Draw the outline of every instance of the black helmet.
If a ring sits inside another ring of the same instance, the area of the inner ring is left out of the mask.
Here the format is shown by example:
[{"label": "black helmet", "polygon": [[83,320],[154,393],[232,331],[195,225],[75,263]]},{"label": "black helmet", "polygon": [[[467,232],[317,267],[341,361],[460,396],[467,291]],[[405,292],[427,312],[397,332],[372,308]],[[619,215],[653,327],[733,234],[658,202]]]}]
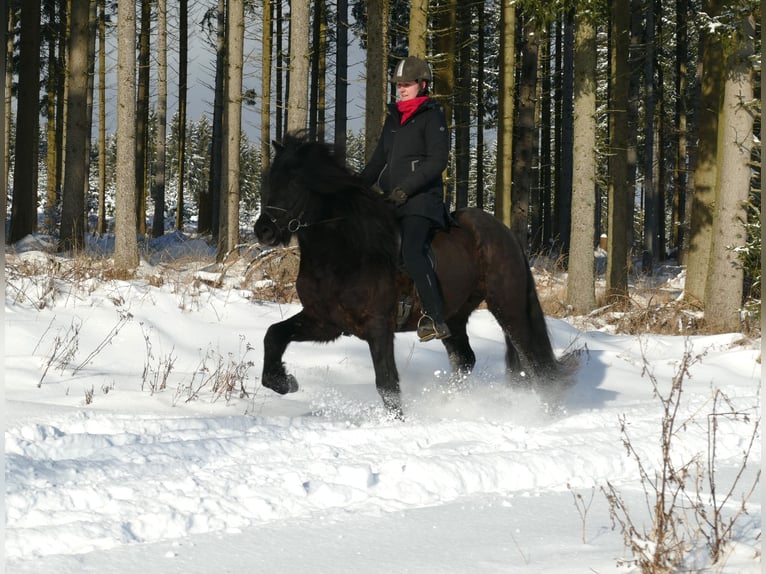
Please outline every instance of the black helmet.
[{"label": "black helmet", "polygon": [[408,56],[399,62],[396,66],[391,82],[393,83],[426,81],[431,83],[432,77],[431,68],[425,60],[412,56]]}]

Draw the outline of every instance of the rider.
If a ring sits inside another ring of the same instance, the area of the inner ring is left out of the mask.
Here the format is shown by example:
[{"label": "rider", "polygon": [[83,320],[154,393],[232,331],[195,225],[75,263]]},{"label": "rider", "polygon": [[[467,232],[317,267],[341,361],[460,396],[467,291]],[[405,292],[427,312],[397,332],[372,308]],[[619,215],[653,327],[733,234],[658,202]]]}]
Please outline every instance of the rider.
[{"label": "rider", "polygon": [[443,108],[429,96],[429,85],[432,80],[431,69],[427,62],[417,57],[410,56],[398,62],[391,82],[396,84],[398,100],[389,105],[382,133],[372,156],[361,175],[370,186],[378,185],[387,201],[394,205],[401,230],[401,250],[405,271],[413,280],[419,295],[424,313],[418,324],[417,333],[421,341],[450,337],[450,331],[445,322],[444,305],[437,277],[428,254],[431,237],[434,231],[446,227],[447,219],[442,174],[448,163],[449,137]]}]

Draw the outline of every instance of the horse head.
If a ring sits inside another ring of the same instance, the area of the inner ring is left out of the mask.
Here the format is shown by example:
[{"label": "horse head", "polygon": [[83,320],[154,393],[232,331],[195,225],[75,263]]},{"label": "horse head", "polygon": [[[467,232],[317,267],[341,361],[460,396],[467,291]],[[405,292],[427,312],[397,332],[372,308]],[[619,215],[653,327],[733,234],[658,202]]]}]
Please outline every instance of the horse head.
[{"label": "horse head", "polygon": [[275,153],[261,197],[261,213],[255,224],[255,234],[260,243],[272,246],[288,244],[291,236],[305,225],[304,218],[309,198],[304,167],[307,143],[304,139],[288,134],[283,142],[272,141]]},{"label": "horse head", "polygon": [[[286,135],[282,142],[272,142],[275,153],[261,198],[261,214],[255,224],[256,237],[261,243],[272,246],[289,244],[291,236],[306,227],[338,221],[345,217],[335,211],[346,209],[349,202],[348,191],[368,192],[356,175],[352,174],[340,160],[331,145],[311,140],[303,133],[292,133]],[[343,199],[338,199],[341,193],[345,194]]]}]

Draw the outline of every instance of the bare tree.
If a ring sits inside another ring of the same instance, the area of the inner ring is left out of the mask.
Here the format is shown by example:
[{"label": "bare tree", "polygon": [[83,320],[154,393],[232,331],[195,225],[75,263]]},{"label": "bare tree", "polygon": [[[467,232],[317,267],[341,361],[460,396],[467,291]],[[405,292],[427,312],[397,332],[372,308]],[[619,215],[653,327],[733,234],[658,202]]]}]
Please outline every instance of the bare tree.
[{"label": "bare tree", "polygon": [[272,58],[272,11],[271,0],[263,0],[263,20],[261,67],[262,72],[261,81],[261,111],[260,118],[262,175],[266,173],[270,165],[271,127],[271,80]]},{"label": "bare tree", "polygon": [[567,287],[567,303],[576,314],[583,314],[596,307],[595,292],[594,249],[593,243],[595,226],[596,192],[596,37],[594,24],[585,10],[577,10],[575,14],[574,80],[574,124],[572,214]]},{"label": "bare tree", "polygon": [[408,55],[422,58],[426,58],[426,45],[428,26],[428,12],[429,4],[428,0],[414,0],[410,3],[409,24]]},{"label": "bare tree", "polygon": [[137,187],[136,196],[137,232],[142,235],[146,235],[146,214],[148,167],[148,153],[149,135],[148,131],[149,113],[150,46],[150,31],[151,9],[150,0],[141,0],[140,19],[138,67],[138,79],[136,113],[136,183]]},{"label": "bare tree", "polygon": [[114,265],[116,273],[128,276],[137,268],[139,261],[136,231],[136,218],[135,201],[136,191],[135,148],[136,62],[135,44],[136,38],[136,25],[135,0],[122,0],[118,5],[117,118],[117,150],[115,216],[115,240]]},{"label": "bare tree", "polygon": [[497,166],[495,200],[495,216],[510,228],[511,222],[511,204],[514,108],[515,74],[515,34],[516,22],[514,5],[504,2],[501,9],[500,24],[500,65],[498,125],[497,140]]},{"label": "bare tree", "polygon": [[241,134],[241,117],[244,44],[244,0],[227,0],[227,34],[226,97],[224,114],[226,119],[224,133],[225,147],[222,178],[223,187],[221,212],[222,216],[225,210],[225,225],[221,225],[218,248],[218,259],[222,260],[239,242],[239,201],[240,155],[239,150]]},{"label": "bare tree", "polygon": [[368,12],[367,35],[367,57],[365,133],[365,158],[369,159],[374,150],[384,122],[387,96],[387,65],[386,48],[388,36],[388,30],[389,0],[369,0],[367,8]]},{"label": "bare tree", "polygon": [[741,328],[739,315],[742,302],[744,270],[737,260],[736,248],[744,246],[747,236],[743,223],[747,218],[745,207],[750,191],[751,169],[751,155],[753,144],[753,112],[748,107],[754,96],[751,60],[754,54],[753,38],[755,33],[754,16],[748,12],[741,16],[742,20],[739,30],[733,36],[734,41],[725,60],[724,96],[718,124],[719,132],[718,176],[709,271],[704,300],[705,320],[708,329],[718,332],[738,332]]},{"label": "bare tree", "polygon": [[607,279],[607,295],[610,300],[622,300],[628,295],[628,266],[630,230],[632,225],[630,206],[633,200],[630,188],[628,184],[627,153],[629,130],[627,119],[628,93],[630,72],[628,64],[629,50],[629,21],[630,13],[628,0],[615,0],[610,5],[611,47],[609,133],[610,133],[608,240]]},{"label": "bare tree", "polygon": [[337,0],[336,31],[337,44],[336,57],[335,92],[335,108],[334,141],[336,152],[340,158],[345,160],[346,154],[347,107],[348,79],[348,0]]},{"label": "bare tree", "polygon": [[70,19],[69,44],[68,89],[65,162],[62,211],[59,250],[78,252],[83,249],[86,225],[85,212],[86,169],[88,151],[86,147],[87,133],[90,128],[87,112],[89,29],[89,2],[73,2]]},{"label": "bare tree", "polygon": [[309,21],[309,2],[291,2],[290,24],[289,87],[287,110],[287,131],[291,132],[305,130],[307,125],[308,111],[309,52],[309,44],[307,40],[310,36]]},{"label": "bare tree", "polygon": [[14,243],[35,231],[37,226],[38,164],[39,91],[40,73],[40,23],[41,9],[40,0],[26,0],[21,4],[20,23],[20,45],[17,102],[17,125],[23,125],[24,129],[17,130],[16,137],[14,179],[9,242]]},{"label": "bare tree", "polygon": [[178,107],[178,186],[176,212],[176,229],[183,230],[184,226],[183,216],[185,208],[184,202],[185,180],[187,103],[188,95],[187,91],[188,73],[188,0],[179,0],[179,63],[178,96],[179,100]]},{"label": "bare tree", "polygon": [[98,181],[98,211],[97,232],[103,235],[106,231],[106,170],[106,113],[105,109],[106,103],[106,48],[105,44],[106,32],[106,17],[105,10],[106,0],[97,0],[98,8],[98,32],[99,52],[98,56],[99,62],[98,68],[99,86],[98,90],[99,108],[98,131],[98,168],[99,172]]},{"label": "bare tree", "polygon": [[528,250],[528,231],[530,222],[531,196],[537,172],[535,165],[539,148],[539,143],[536,117],[537,105],[537,75],[538,49],[537,26],[533,15],[525,14],[523,32],[523,43],[519,81],[517,128],[518,138],[514,151],[514,165],[511,216],[511,227],[522,245]]},{"label": "bare tree", "polygon": [[[697,115],[698,142],[697,147],[697,161],[694,176],[694,193],[691,205],[688,251],[685,259],[687,268],[684,297],[689,302],[700,303],[704,301],[709,269],[716,184],[718,176],[717,171],[719,116],[723,86],[723,48],[721,36],[713,30],[702,31],[701,78],[700,86],[701,92]],[[724,4],[723,0],[707,0],[703,5],[703,10],[712,18],[718,17]]]},{"label": "bare tree", "polygon": [[154,205],[154,212],[152,230],[153,237],[158,237],[164,234],[165,221],[164,217],[165,207],[166,138],[167,116],[167,0],[157,0],[157,53],[158,57],[157,68],[157,122],[156,153],[157,159],[154,174],[154,183],[152,194]]}]

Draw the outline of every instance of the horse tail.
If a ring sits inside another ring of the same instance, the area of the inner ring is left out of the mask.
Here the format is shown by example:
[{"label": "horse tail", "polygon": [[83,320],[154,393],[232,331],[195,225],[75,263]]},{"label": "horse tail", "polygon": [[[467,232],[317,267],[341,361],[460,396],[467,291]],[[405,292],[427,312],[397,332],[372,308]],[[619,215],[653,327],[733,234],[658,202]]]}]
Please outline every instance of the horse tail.
[{"label": "horse tail", "polygon": [[559,373],[561,366],[553,350],[544,313],[537,292],[534,277],[527,260],[527,314],[535,351],[534,366],[540,375],[555,375]]}]

